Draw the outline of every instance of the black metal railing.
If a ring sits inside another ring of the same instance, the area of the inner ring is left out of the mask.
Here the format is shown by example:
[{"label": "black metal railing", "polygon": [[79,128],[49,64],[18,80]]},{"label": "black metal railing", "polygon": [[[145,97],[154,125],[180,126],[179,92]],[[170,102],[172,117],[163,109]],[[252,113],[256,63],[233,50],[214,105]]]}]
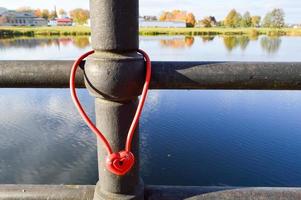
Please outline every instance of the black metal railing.
[{"label": "black metal railing", "polygon": [[[210,62],[152,62],[152,79],[150,89],[239,89],[276,90],[301,90],[301,62]],[[71,68],[73,61],[42,60],[44,61],[0,61],[0,88],[65,88],[69,87],[69,79]],[[76,84],[78,88],[85,88],[83,72],[79,70],[76,80]],[[84,62],[80,65],[84,69]]]}]

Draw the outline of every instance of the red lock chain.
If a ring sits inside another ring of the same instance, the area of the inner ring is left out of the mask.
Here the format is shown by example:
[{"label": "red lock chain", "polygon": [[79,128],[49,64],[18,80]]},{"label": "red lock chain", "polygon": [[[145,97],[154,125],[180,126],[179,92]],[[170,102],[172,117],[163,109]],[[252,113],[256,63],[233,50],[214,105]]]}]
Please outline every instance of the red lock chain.
[{"label": "red lock chain", "polygon": [[72,99],[75,105],[81,116],[84,120],[88,126],[97,136],[103,143],[107,151],[108,155],[106,159],[106,166],[109,171],[117,175],[124,175],[131,170],[135,162],[135,158],[131,150],[131,146],[134,134],[138,124],[147,95],[151,77],[151,62],[149,56],[144,51],[139,49],[138,52],[143,55],[146,62],[146,76],[140,101],[137,108],[134,118],[128,132],[125,149],[119,152],[115,153],[112,150],[112,148],[109,142],[98,128],[94,124],[90,119],[84,110],[77,96],[75,86],[75,82],[76,72],[80,63],[88,56],[94,53],[94,51],[90,51],[84,54],[77,59],[74,63],[71,70],[70,81],[70,90]]}]

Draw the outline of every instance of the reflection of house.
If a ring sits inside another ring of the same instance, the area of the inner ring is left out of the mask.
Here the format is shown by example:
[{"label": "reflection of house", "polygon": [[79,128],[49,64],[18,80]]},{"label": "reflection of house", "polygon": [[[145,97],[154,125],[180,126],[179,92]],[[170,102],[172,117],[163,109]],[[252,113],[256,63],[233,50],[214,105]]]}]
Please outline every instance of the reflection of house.
[{"label": "reflection of house", "polygon": [[47,26],[47,20],[44,20],[46,19],[36,17],[33,12],[18,12],[9,10],[2,13],[1,16],[0,25],[5,26]]}]

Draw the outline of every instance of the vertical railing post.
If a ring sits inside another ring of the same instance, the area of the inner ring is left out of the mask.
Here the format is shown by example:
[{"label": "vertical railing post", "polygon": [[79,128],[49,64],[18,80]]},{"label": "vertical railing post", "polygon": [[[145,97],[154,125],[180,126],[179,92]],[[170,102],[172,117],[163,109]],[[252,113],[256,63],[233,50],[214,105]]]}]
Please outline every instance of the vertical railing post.
[{"label": "vertical railing post", "polygon": [[[104,134],[112,146],[114,153],[124,149],[126,138],[129,128],[137,107],[138,97],[141,93],[142,87],[144,82],[145,74],[144,62],[142,57],[137,52],[139,45],[138,30],[139,0],[90,0],[91,23],[92,33],[92,46],[95,51],[93,55],[88,58],[85,68],[85,75],[86,86],[95,99],[96,125]],[[143,200],[144,191],[143,183],[139,175],[139,150],[138,137],[139,131],[138,127],[133,142],[132,151],[136,158],[134,166],[130,172],[124,176],[118,176],[111,173],[105,168],[105,160],[107,153],[102,144],[98,140],[98,156],[99,180],[95,191],[94,200],[109,200],[114,199],[127,200],[134,199]]]}]

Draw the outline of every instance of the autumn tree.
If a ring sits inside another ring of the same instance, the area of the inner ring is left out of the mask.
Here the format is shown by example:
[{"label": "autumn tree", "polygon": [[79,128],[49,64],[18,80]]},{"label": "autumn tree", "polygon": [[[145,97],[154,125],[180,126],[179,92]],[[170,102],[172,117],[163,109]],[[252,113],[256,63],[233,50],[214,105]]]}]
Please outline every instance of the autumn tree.
[{"label": "autumn tree", "polygon": [[43,9],[42,12],[42,18],[46,19],[47,21],[49,19],[50,15],[50,13],[48,9]]},{"label": "autumn tree", "polygon": [[209,19],[205,17],[205,18],[200,21],[200,25],[207,28],[210,27],[212,27],[211,22]]},{"label": "autumn tree", "polygon": [[78,8],[77,9],[73,9],[75,10],[70,11],[70,15],[76,23],[82,25],[86,23],[90,16],[89,11],[84,9]]},{"label": "autumn tree", "polygon": [[160,21],[166,21],[170,20],[170,19],[172,15],[170,12],[166,11],[162,12],[162,13],[159,18]]},{"label": "autumn tree", "polygon": [[36,9],[34,12],[34,14],[36,17],[40,17],[41,19],[42,15],[42,11],[40,9]]},{"label": "autumn tree", "polygon": [[252,21],[251,14],[249,12],[245,12],[240,22],[240,26],[243,27],[251,27],[252,23]]},{"label": "autumn tree", "polygon": [[250,26],[255,27],[259,27],[260,26],[261,18],[260,16],[252,16],[251,19],[251,23],[252,25]]},{"label": "autumn tree", "polygon": [[172,12],[166,11],[162,12],[162,13],[159,18],[160,21],[171,21],[184,22],[186,21],[187,13],[186,11],[176,10],[175,10],[171,11]]},{"label": "autumn tree", "polygon": [[25,7],[20,7],[15,10],[18,12],[32,12],[33,10],[33,9],[27,6],[23,6]]},{"label": "autumn tree", "polygon": [[225,19],[224,21],[224,25],[228,27],[236,27],[240,26],[240,22],[242,17],[241,16],[235,9],[232,9],[228,14]]},{"label": "autumn tree", "polygon": [[196,23],[196,21],[195,17],[192,13],[188,13],[186,17],[185,23],[186,21],[186,27],[194,27]]},{"label": "autumn tree", "polygon": [[165,21],[166,19],[167,12],[163,11],[160,15],[159,17],[159,21]]},{"label": "autumn tree", "polygon": [[184,21],[186,20],[187,12],[185,11],[177,10],[173,10],[171,13],[174,21]]},{"label": "autumn tree", "polygon": [[63,16],[67,15],[67,13],[64,9],[60,8],[62,9],[59,9],[58,14],[59,12],[59,15]]},{"label": "autumn tree", "polygon": [[263,20],[263,26],[266,27],[277,28],[281,28],[285,26],[285,14],[283,10],[281,9],[275,9],[270,12],[266,14],[265,18]]},{"label": "autumn tree", "polygon": [[200,25],[204,27],[209,27],[216,26],[217,24],[217,22],[214,16],[208,16],[210,17],[206,17],[200,21]]}]

